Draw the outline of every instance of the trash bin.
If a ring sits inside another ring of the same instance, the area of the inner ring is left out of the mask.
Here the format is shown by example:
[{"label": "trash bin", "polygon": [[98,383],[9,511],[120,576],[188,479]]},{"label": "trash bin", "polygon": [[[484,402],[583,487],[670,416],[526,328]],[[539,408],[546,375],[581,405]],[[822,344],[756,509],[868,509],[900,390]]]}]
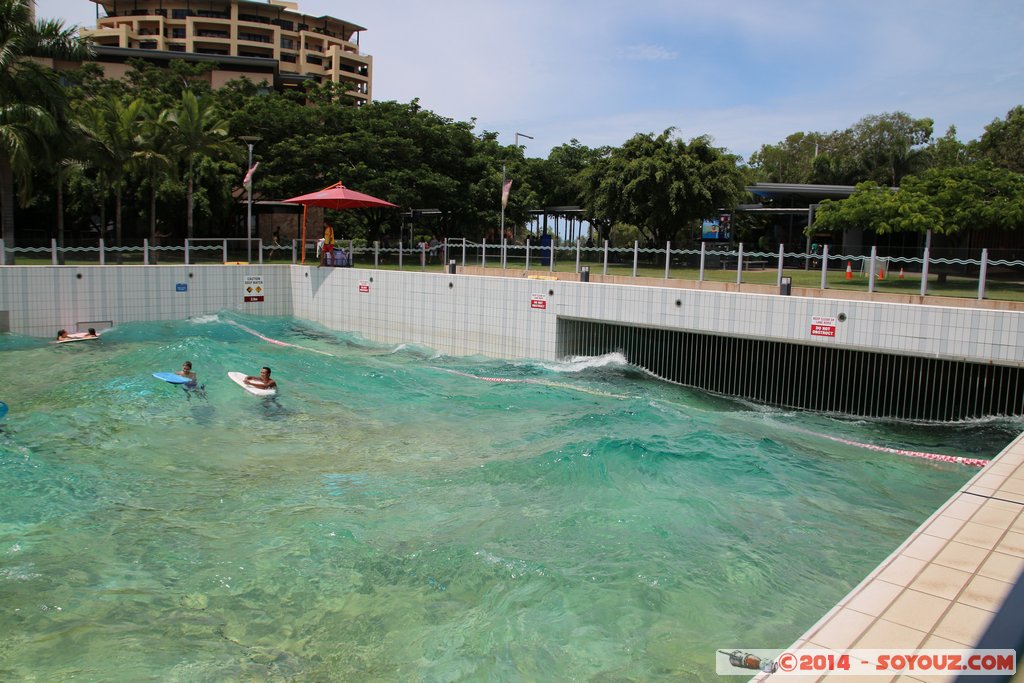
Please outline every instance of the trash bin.
[{"label": "trash bin", "polygon": [[580,271],[579,278],[579,282],[589,282],[589,277],[590,271],[589,266],[582,266]]},{"label": "trash bin", "polygon": [[457,272],[456,260],[453,259],[449,261],[449,267],[448,272],[451,274],[456,274]]},{"label": "trash bin", "polygon": [[792,277],[782,277],[780,280],[780,295],[789,296],[791,294]]}]

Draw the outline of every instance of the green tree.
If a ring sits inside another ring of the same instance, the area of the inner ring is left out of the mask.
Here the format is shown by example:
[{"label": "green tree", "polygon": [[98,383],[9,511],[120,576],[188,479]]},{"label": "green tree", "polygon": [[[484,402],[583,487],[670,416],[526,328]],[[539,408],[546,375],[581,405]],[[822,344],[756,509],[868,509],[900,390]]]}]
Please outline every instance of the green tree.
[{"label": "green tree", "polygon": [[187,239],[192,239],[194,235],[194,217],[195,183],[197,163],[201,157],[217,157],[240,153],[228,138],[229,124],[215,105],[213,98],[209,96],[197,97],[191,90],[185,90],[178,105],[169,112],[166,120],[170,127],[171,142],[169,147],[186,168]]},{"label": "green tree", "polygon": [[85,107],[82,112],[82,125],[88,141],[86,146],[88,158],[87,163],[97,169],[101,177],[114,196],[115,243],[119,247],[123,245],[122,202],[130,165],[141,148],[142,124],[145,104],[140,98],[126,103],[114,96],[108,96]]},{"label": "green tree", "polygon": [[904,112],[897,112],[865,117],[852,127],[852,133],[865,179],[897,187],[905,175],[925,170],[927,163],[926,149],[931,140],[934,123],[930,118],[914,119]]},{"label": "green tree", "polygon": [[649,240],[657,244],[675,240],[682,230],[687,235],[701,218],[716,214],[721,208],[733,206],[744,193],[743,176],[739,169],[737,157],[713,146],[706,136],[696,138],[687,143],[672,137],[674,129],[669,129],[660,135],[638,134],[590,167],[584,174],[585,198],[590,213],[604,216],[609,220],[636,225]]},{"label": "green tree", "polygon": [[[12,249],[16,245],[14,213],[15,178],[22,184],[22,196],[27,196],[33,168],[33,149],[45,145],[45,139],[56,132],[55,116],[67,106],[65,93],[55,72],[30,58],[36,57],[77,60],[90,56],[90,47],[76,37],[77,27],[64,27],[61,22],[49,20],[33,21],[32,3],[28,0],[0,0],[0,223],[5,246]],[[8,251],[7,262],[14,263],[13,253]]]},{"label": "green tree", "polygon": [[983,157],[988,159],[996,165],[1018,173],[1024,173],[1024,106],[1018,105],[1007,113],[1005,120],[996,119],[986,127],[984,132],[976,144],[977,152]]},{"label": "green tree", "polygon": [[983,162],[964,166],[930,169],[919,176],[907,176],[902,186],[896,190],[869,181],[858,185],[855,192],[845,200],[825,200],[819,207],[814,224],[807,230],[846,230],[860,228],[882,234],[894,232],[932,232],[943,235],[955,235],[972,230],[1024,229],[1024,176]]}]

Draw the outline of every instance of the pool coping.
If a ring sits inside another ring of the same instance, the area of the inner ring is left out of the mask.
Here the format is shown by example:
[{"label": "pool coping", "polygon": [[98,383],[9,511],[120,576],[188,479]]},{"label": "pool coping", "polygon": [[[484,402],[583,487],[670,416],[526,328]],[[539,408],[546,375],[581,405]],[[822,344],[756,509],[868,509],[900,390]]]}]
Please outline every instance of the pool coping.
[{"label": "pool coping", "polygon": [[[874,570],[788,648],[842,651],[853,649],[970,649],[979,644],[1024,571],[1024,432],[953,495]],[[837,674],[804,676],[759,674],[750,681],[836,681],[848,683],[861,677]],[[870,681],[929,682],[956,681],[956,674],[928,675],[919,678],[905,675],[871,676]]]}]

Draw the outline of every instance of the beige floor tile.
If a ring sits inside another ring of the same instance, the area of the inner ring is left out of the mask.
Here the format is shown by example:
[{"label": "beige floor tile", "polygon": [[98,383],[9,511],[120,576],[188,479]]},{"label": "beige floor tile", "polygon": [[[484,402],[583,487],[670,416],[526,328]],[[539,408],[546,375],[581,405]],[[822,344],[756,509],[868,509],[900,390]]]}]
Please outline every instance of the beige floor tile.
[{"label": "beige floor tile", "polygon": [[1005,527],[998,528],[977,523],[972,521],[964,524],[955,535],[953,540],[987,550],[992,549],[1003,535]]},{"label": "beige floor tile", "polygon": [[965,489],[965,491],[980,497],[991,497],[995,491],[993,488],[974,483],[973,483]]},{"label": "beige floor tile", "polygon": [[965,495],[958,495],[946,508],[942,510],[942,515],[951,517],[957,519],[968,520],[981,506],[986,499],[977,496]]},{"label": "beige floor tile", "polygon": [[[857,642],[855,648],[862,649],[904,648],[910,649],[918,647],[928,635],[925,631],[919,630],[903,624],[893,622],[886,619],[879,619],[869,627]],[[937,615],[933,620],[937,619]]]},{"label": "beige floor tile", "polygon": [[926,534],[946,539],[951,539],[965,522],[951,517],[941,517],[932,520],[923,531]]},{"label": "beige floor tile", "polygon": [[1024,558],[1014,556],[998,552],[993,552],[985,561],[978,570],[978,574],[1001,581],[1015,583],[1024,569]]},{"label": "beige floor tile", "polygon": [[961,604],[953,604],[945,616],[933,630],[933,634],[970,647],[976,643],[993,617],[992,613],[973,606]]},{"label": "beige floor tile", "polygon": [[931,564],[925,568],[911,584],[909,588],[948,600],[954,600],[960,592],[972,577],[971,573],[935,564]]},{"label": "beige floor tile", "polygon": [[1011,526],[1013,522],[1017,520],[1023,508],[1018,504],[1000,500],[990,499],[979,508],[971,518],[969,522],[1005,529]]},{"label": "beige floor tile", "polygon": [[963,649],[963,644],[935,635],[929,635],[919,648],[921,649]]},{"label": "beige floor tile", "polygon": [[929,675],[918,673],[913,675],[905,675],[895,679],[898,681],[926,683],[955,683],[958,674],[944,673],[937,673]]},{"label": "beige floor tile", "polygon": [[976,576],[971,580],[966,589],[958,598],[957,602],[987,610],[993,613],[997,611],[1004,601],[1013,584],[982,576]]},{"label": "beige floor tile", "polygon": [[995,551],[1020,557],[1024,557],[1024,533],[1008,531],[996,546]]},{"label": "beige floor tile", "polygon": [[928,564],[922,560],[906,556],[898,556],[884,569],[875,577],[900,586],[909,585],[920,571]]},{"label": "beige floor tile", "polygon": [[920,630],[926,633],[937,623],[951,604],[951,600],[908,589],[902,593],[882,615],[885,620]]},{"label": "beige floor tile", "polygon": [[983,550],[975,546],[959,543],[954,541],[949,543],[933,558],[932,562],[938,564],[960,570],[973,573],[985,558],[987,553]]},{"label": "beige floor tile", "polygon": [[1001,497],[1003,492],[1007,492],[1017,494],[1019,495],[1024,494],[1024,480],[1016,478],[1008,478],[1001,485],[996,488]]},{"label": "beige floor tile", "polygon": [[883,613],[893,602],[903,589],[903,587],[876,578],[868,584],[849,600],[846,606],[854,610],[877,617]]},{"label": "beige floor tile", "polygon": [[844,649],[850,647],[870,625],[874,621],[874,617],[849,609],[841,609],[825,624],[815,632],[808,635],[809,647],[820,647],[836,649]]},{"label": "beige floor tile", "polygon": [[1024,494],[1003,490],[995,490],[989,496],[1024,505]]},{"label": "beige floor tile", "polygon": [[902,554],[914,558],[929,561],[943,548],[947,541],[943,539],[925,534],[918,534],[907,546],[902,552]]}]

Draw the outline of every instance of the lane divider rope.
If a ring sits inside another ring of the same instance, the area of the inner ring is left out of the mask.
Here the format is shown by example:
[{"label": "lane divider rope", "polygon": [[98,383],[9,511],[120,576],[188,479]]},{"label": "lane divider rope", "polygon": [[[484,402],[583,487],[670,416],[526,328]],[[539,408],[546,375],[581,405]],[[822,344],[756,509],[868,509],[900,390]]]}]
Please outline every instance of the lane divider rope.
[{"label": "lane divider rope", "polygon": [[334,354],[327,352],[281,341],[266,336],[241,324],[234,321],[227,321],[231,324],[263,340],[276,345],[304,350],[323,355],[334,357]]}]

